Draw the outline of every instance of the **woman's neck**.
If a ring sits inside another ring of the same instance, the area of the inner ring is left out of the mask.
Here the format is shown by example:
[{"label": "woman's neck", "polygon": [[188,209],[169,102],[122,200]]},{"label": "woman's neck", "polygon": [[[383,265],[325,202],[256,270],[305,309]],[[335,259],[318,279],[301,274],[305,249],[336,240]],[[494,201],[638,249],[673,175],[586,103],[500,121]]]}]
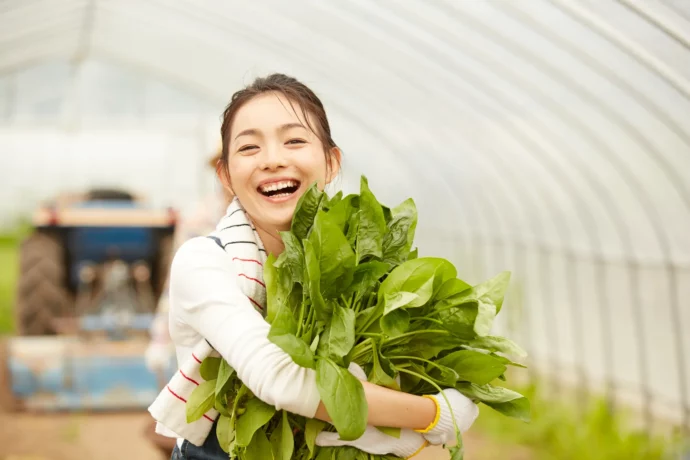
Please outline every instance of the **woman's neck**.
[{"label": "woman's neck", "polygon": [[268,254],[273,254],[276,258],[283,252],[285,247],[279,232],[281,229],[273,228],[268,228],[256,223],[255,224],[256,230]]}]

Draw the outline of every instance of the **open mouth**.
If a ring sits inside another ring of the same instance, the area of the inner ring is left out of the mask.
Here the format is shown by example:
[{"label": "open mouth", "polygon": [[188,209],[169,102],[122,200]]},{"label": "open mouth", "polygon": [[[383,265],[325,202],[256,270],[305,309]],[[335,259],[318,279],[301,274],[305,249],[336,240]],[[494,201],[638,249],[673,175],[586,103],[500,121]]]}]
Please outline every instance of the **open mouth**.
[{"label": "open mouth", "polygon": [[267,197],[278,198],[288,197],[296,192],[299,188],[301,183],[296,180],[283,180],[285,181],[273,182],[257,187],[258,192]]}]

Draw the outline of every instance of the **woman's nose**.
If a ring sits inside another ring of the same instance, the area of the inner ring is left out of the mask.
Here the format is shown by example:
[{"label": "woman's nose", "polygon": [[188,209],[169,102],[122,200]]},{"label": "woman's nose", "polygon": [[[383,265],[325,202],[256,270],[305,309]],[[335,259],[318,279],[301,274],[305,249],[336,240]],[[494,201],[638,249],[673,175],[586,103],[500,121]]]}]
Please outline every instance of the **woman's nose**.
[{"label": "woman's nose", "polygon": [[263,156],[262,160],[261,169],[268,170],[272,170],[287,166],[286,165],[286,157],[280,145],[268,145],[263,150]]}]

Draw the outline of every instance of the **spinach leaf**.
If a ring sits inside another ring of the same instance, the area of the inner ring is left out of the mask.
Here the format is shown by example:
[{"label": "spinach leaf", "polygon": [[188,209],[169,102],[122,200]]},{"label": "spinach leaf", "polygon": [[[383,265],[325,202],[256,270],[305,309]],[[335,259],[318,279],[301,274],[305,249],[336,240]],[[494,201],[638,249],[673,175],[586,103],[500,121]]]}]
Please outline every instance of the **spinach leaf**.
[{"label": "spinach leaf", "polygon": [[270,253],[264,266],[264,280],[266,285],[267,305],[267,311],[266,320],[271,324],[282,309],[289,309],[292,305],[290,296],[292,289],[292,283],[285,270],[280,270],[275,266],[276,258]]},{"label": "spinach leaf", "polygon": [[315,182],[300,198],[297,204],[295,212],[292,219],[291,230],[295,237],[299,240],[301,240],[307,237],[312,226],[316,215],[323,206],[326,195],[318,189],[317,185]]},{"label": "spinach leaf", "polygon": [[333,313],[330,320],[321,336],[317,349],[317,355],[328,358],[339,364],[343,365],[343,359],[350,351],[354,345],[355,341],[355,314],[354,310],[335,305],[333,309]]},{"label": "spinach leaf", "polygon": [[186,404],[186,417],[187,423],[191,423],[199,419],[214,406],[216,379],[200,383],[193,391]]},{"label": "spinach leaf", "polygon": [[286,411],[282,411],[282,416],[278,425],[273,431],[270,438],[271,451],[272,451],[274,460],[291,460],[294,449],[294,439],[292,430],[291,430]]},{"label": "spinach leaf", "polygon": [[226,453],[230,453],[230,445],[233,440],[235,436],[234,429],[231,422],[231,417],[224,415],[220,415],[217,425],[216,430],[216,436],[218,440],[220,446]]},{"label": "spinach leaf", "polygon": [[327,305],[321,293],[321,275],[318,258],[315,250],[312,244],[309,240],[304,240],[305,256],[305,265],[307,274],[308,286],[308,290],[312,306],[315,310],[316,317],[323,322],[328,321],[332,313],[330,309],[331,305]]},{"label": "spinach leaf", "polygon": [[322,401],[342,440],[353,440],[361,437],[366,428],[368,407],[361,382],[354,377],[349,371],[339,366],[331,360],[322,357],[317,361],[316,374],[316,382]]},{"label": "spinach leaf", "polygon": [[342,290],[350,285],[356,264],[355,255],[342,232],[336,224],[332,222],[328,214],[324,212],[319,212],[316,217],[308,240],[312,245],[318,264],[320,275],[320,285],[323,298],[338,298]]},{"label": "spinach leaf", "polygon": [[481,401],[485,404],[503,414],[526,422],[530,421],[530,404],[528,399],[522,395],[506,388],[489,385],[478,385],[471,383],[458,383],[455,388],[469,398]]},{"label": "spinach leaf", "polygon": [[386,263],[377,261],[370,261],[358,265],[355,267],[352,284],[342,293],[348,298],[355,293],[355,302],[359,302],[362,298],[367,298],[374,289],[381,278],[388,272],[390,265]]},{"label": "spinach leaf", "polygon": [[285,249],[275,263],[275,268],[286,268],[291,275],[291,281],[294,283],[303,283],[304,265],[304,255],[301,243],[294,235],[292,232],[280,232]]},{"label": "spinach leaf", "polygon": [[384,235],[386,231],[386,224],[383,209],[369,188],[367,179],[362,175],[360,188],[359,225],[357,233],[357,240],[356,249],[358,262],[370,255],[379,259],[382,259],[382,248]]},{"label": "spinach leaf", "polygon": [[418,307],[424,305],[432,297],[434,290],[434,280],[438,270],[440,275],[439,280],[448,275],[448,262],[443,259],[435,258],[421,258],[408,261],[400,265],[391,271],[387,278],[383,282],[379,290],[379,303],[388,295],[390,296],[402,292],[406,292],[416,294],[416,298],[412,299],[407,303],[401,302],[402,299],[392,303],[386,302],[386,313],[403,306],[412,307]]},{"label": "spinach leaf", "polygon": [[243,456],[243,460],[272,460],[273,458],[271,446],[263,430],[259,429],[254,434],[250,442],[247,446]]},{"label": "spinach leaf", "polygon": [[223,359],[220,364],[216,381],[215,392],[215,400],[214,407],[223,415],[228,417],[231,415],[226,408],[227,402],[226,398],[228,392],[232,387],[234,382],[232,378],[235,372],[233,368]]},{"label": "spinach leaf", "polygon": [[221,359],[216,357],[207,357],[202,362],[199,370],[201,377],[205,380],[213,380],[217,378]]},{"label": "spinach leaf", "polygon": [[413,243],[415,231],[417,223],[417,212],[415,204],[412,199],[408,199],[393,209],[391,219],[387,220],[387,230],[384,236],[382,244],[383,261],[388,262],[395,265],[399,265],[407,260]]},{"label": "spinach leaf", "polygon": [[397,309],[381,317],[380,321],[380,325],[383,332],[390,337],[396,337],[401,335],[408,331],[410,324],[410,315],[407,310],[400,308],[402,309]]},{"label": "spinach leaf", "polygon": [[460,350],[449,354],[438,360],[437,364],[449,367],[457,372],[460,380],[468,381],[480,385],[487,384],[502,375],[506,370],[505,364],[499,359],[491,355],[469,350]]},{"label": "spinach leaf", "polygon": [[367,379],[372,383],[396,390],[400,392],[400,387],[394,378],[394,377],[386,373],[380,363],[380,355],[375,342],[372,342],[372,348],[373,364],[372,369]]},{"label": "spinach leaf", "polygon": [[305,434],[304,432],[305,441],[309,450],[313,454],[314,452],[315,444],[315,440],[318,435],[326,426],[326,422],[316,419],[308,419],[305,426]]},{"label": "spinach leaf", "polygon": [[278,346],[284,351],[289,354],[293,361],[300,366],[313,369],[315,368],[314,359],[314,355],[308,344],[299,338],[292,334],[269,335],[269,340]]},{"label": "spinach leaf", "polygon": [[527,356],[527,353],[515,343],[507,338],[494,336],[483,336],[485,337],[480,337],[468,343],[471,347],[485,349],[494,352],[499,352],[523,357]]},{"label": "spinach leaf", "polygon": [[[255,397],[248,400],[246,404],[246,411],[237,419],[236,432],[236,442],[239,447],[247,447],[252,442],[257,430],[265,437],[261,428],[272,418],[276,409]],[[269,458],[270,456],[270,444],[269,446]],[[268,441],[266,438],[266,443],[268,446]]]}]

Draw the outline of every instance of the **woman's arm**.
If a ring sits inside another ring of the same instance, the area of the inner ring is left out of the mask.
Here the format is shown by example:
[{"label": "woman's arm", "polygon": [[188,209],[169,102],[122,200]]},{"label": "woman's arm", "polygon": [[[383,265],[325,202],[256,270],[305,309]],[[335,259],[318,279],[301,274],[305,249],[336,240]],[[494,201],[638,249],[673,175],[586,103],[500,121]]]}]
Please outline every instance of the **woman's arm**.
[{"label": "woman's arm", "polygon": [[[294,363],[291,357],[268,339],[270,326],[254,308],[247,297],[241,292],[236,283],[237,276],[229,266],[226,254],[209,238],[195,238],[182,245],[175,257],[171,268],[170,291],[170,312],[172,321],[188,325],[207,340],[235,370],[238,376],[258,398],[278,408],[309,417],[314,417],[328,421],[328,414],[320,400],[314,370],[301,367]],[[436,411],[434,401],[363,382],[369,409],[369,425],[424,429],[435,419]]]},{"label": "woman's arm", "polygon": [[[367,382],[363,382],[365,396],[368,403],[368,425],[421,430],[426,429],[434,421],[437,411],[435,403],[429,399],[393,390]],[[320,402],[314,417],[324,421],[330,422],[331,420],[324,405]]]}]

